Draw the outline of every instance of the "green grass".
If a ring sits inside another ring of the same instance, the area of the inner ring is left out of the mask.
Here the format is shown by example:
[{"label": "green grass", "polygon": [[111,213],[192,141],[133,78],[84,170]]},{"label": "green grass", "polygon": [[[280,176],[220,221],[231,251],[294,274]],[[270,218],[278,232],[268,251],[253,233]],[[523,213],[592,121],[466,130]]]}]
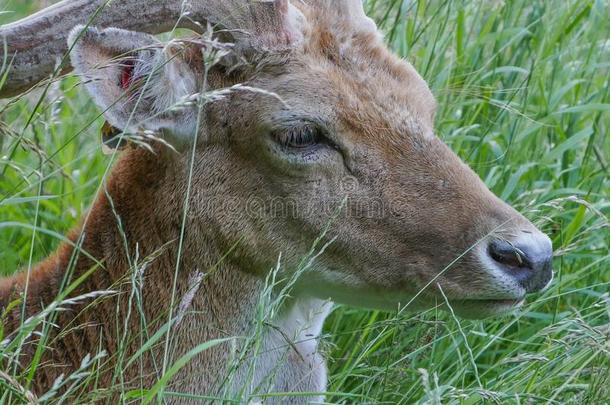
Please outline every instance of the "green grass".
[{"label": "green grass", "polygon": [[[323,345],[329,358],[330,378],[328,402],[389,403],[560,403],[593,404],[610,403],[610,265],[609,244],[610,138],[610,3],[606,0],[450,0],[415,1],[369,0],[368,7],[381,25],[392,48],[412,62],[434,91],[440,106],[437,118],[437,133],[478,172],[492,190],[531,219],[552,237],[555,250],[556,282],[513,316],[488,321],[462,321],[440,312],[388,314],[345,307],[336,308],[326,325]],[[99,129],[102,123],[93,104],[73,78],[54,90],[60,101],[33,109],[37,99],[22,99],[2,110],[0,119],[6,126],[0,142],[0,271],[10,273],[49,255],[60,242],[55,234],[31,231],[33,227],[63,234],[83,215],[102,179],[108,160],[99,153]],[[0,15],[1,22],[32,12],[36,2],[12,2],[0,7],[17,13]],[[35,114],[31,125],[23,132],[29,114]]]}]

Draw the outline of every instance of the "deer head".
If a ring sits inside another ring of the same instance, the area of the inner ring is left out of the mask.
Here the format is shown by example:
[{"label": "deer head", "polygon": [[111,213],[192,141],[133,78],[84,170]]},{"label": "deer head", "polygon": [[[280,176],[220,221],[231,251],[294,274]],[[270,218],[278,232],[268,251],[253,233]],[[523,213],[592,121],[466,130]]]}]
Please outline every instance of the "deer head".
[{"label": "deer head", "polygon": [[[394,309],[401,304],[420,309],[447,302],[462,316],[479,317],[502,313],[520,304],[527,293],[541,290],[551,281],[551,241],[529,221],[491,193],[475,173],[434,134],[435,100],[427,85],[410,64],[396,57],[386,48],[374,23],[365,16],[360,0],[198,1],[186,8],[178,1],[124,1],[103,6],[105,2],[80,0],[61,3],[26,20],[1,28],[0,35],[8,38],[9,51],[18,51],[2,95],[17,94],[50,74],[69,43],[71,64],[110,123],[125,132],[151,131],[176,146],[177,152],[159,155],[185,177],[170,187],[182,196],[193,155],[192,188],[188,232],[224,246],[239,245],[232,255],[245,271],[263,275],[273,268],[281,252],[285,271],[295,268],[317,237],[326,231],[333,240],[297,282],[297,292],[373,308]],[[179,26],[204,31],[207,22],[215,27],[217,37],[235,44],[220,64],[211,64],[205,59],[200,41],[166,47],[151,35]],[[203,104],[202,92],[227,88],[242,84]],[[88,26],[81,25],[99,8],[103,8]]]}]

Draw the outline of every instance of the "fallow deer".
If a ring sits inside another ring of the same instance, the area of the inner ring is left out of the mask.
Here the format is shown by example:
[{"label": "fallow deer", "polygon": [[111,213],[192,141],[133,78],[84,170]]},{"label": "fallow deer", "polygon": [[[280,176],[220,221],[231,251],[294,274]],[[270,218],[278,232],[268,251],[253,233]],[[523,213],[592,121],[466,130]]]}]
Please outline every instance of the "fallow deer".
[{"label": "fallow deer", "polygon": [[[460,316],[478,318],[503,314],[522,304],[526,294],[539,291],[550,283],[552,250],[550,239],[492,192],[434,133],[435,100],[426,83],[410,64],[390,53],[373,21],[366,16],[360,0],[252,0],[144,1],[66,0],[30,17],[0,28],[12,64],[1,97],[18,95],[53,74],[74,69],[109,123],[126,135],[148,131],[166,142],[153,142],[146,148],[127,143],[85,219],[56,253],[31,270],[0,281],[0,299],[3,306],[19,296],[26,304],[11,309],[6,323],[9,331],[56,299],[69,271],[71,280],[87,275],[71,295],[110,290],[118,292],[94,305],[59,313],[33,385],[38,392],[48,389],[58,375],[78,368],[84,355],[105,350],[109,354],[96,386],[114,392],[119,336],[153,334],[164,321],[175,297],[192,294],[189,310],[171,330],[171,362],[202,342],[228,336],[248,336],[254,329],[257,304],[272,270],[282,280],[290,280],[321,234],[324,243],[291,286],[288,297],[263,331],[261,349],[252,363],[238,371],[229,391],[243,399],[258,391],[324,393],[327,380],[325,362],[315,343],[332,302],[385,310],[451,307]],[[216,395],[234,348],[227,342],[197,355],[172,379],[171,392]],[[121,387],[150,387],[157,381],[166,347],[158,344],[142,355],[142,360],[123,370]],[[129,299],[131,284],[123,282],[134,270],[134,257],[151,257],[142,279],[142,316],[127,316],[137,305]],[[187,28],[202,34],[213,28],[213,36],[164,45],[151,35],[171,31],[174,27]],[[215,42],[234,44],[213,64],[207,56]],[[200,270],[205,276],[198,291],[191,291],[192,274]],[[276,202],[291,202],[292,211],[279,215],[272,207]],[[132,339],[123,349],[128,356],[140,349],[141,339]],[[301,403],[316,397],[288,396],[277,400]],[[33,350],[23,350],[21,365],[29,364]],[[208,93],[229,88],[221,97],[206,99]]]}]

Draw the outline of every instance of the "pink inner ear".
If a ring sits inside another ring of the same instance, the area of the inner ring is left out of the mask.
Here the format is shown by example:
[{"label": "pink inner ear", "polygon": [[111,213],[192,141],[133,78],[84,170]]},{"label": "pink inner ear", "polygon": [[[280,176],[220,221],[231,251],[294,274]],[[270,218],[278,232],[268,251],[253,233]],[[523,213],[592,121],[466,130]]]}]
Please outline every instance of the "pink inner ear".
[{"label": "pink inner ear", "polygon": [[127,59],[122,66],[122,70],[120,80],[120,84],[121,88],[125,90],[129,88],[132,83],[135,65],[135,59]]}]

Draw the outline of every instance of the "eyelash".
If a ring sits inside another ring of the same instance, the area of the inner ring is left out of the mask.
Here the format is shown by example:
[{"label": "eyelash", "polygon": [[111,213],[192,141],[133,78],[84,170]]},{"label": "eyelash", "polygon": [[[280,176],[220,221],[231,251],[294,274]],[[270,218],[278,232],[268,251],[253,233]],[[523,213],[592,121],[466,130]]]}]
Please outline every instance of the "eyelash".
[{"label": "eyelash", "polygon": [[303,126],[301,127],[297,127],[284,131],[279,131],[274,134],[276,140],[282,147],[287,148],[302,149],[311,147],[322,142],[325,138],[322,132],[319,128],[312,126]]}]

